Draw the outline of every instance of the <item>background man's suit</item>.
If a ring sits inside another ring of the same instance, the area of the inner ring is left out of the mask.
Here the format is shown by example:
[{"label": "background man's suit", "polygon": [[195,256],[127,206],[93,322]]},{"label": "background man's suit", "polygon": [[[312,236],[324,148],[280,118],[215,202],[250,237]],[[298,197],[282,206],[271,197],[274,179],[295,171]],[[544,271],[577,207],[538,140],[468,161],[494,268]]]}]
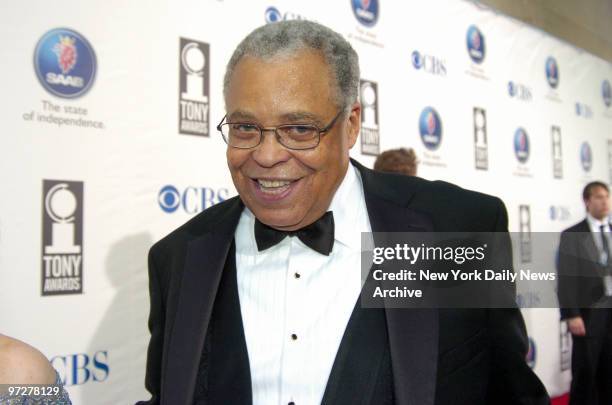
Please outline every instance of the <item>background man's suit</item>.
[{"label": "background man's suit", "polygon": [[[593,405],[598,403],[597,394],[603,394],[612,399],[612,382],[608,378],[612,377],[612,337],[610,333],[612,326],[612,309],[604,308],[591,308],[604,297],[604,269],[599,263],[599,250],[595,243],[587,220],[586,219],[562,232],[559,248],[558,269],[558,293],[562,320],[581,316],[584,322],[586,331],[586,336],[573,336],[572,365],[571,404]],[[597,393],[596,375],[609,381],[599,385],[609,388],[607,393]]]},{"label": "background man's suit", "polygon": [[[549,404],[544,387],[526,363],[527,340],[523,321],[518,309],[493,310],[481,309],[457,310],[412,310],[385,308],[387,343],[390,357],[394,403],[404,405]],[[202,372],[202,352],[215,302],[215,297],[231,250],[234,233],[243,205],[237,197],[208,209],[157,243],[150,251],[149,260],[151,307],[149,326],[151,333],[147,364],[146,387],[153,395],[149,403],[190,404],[194,402],[193,394]],[[373,172],[353,161],[361,175],[370,222],[374,232],[427,231],[507,231],[507,216],[503,203],[497,198],[465,190],[445,182],[431,182],[418,178]],[[356,403],[350,394],[361,390],[359,386],[350,386],[337,392],[330,404]],[[250,385],[248,372],[234,375],[236,389]],[[380,400],[361,399],[362,403],[380,404]],[[223,398],[216,397],[211,403],[223,403]],[[248,359],[243,351],[239,356],[246,363]],[[362,355],[365,362],[369,354],[366,350]],[[344,338],[338,353],[343,352]]]}]

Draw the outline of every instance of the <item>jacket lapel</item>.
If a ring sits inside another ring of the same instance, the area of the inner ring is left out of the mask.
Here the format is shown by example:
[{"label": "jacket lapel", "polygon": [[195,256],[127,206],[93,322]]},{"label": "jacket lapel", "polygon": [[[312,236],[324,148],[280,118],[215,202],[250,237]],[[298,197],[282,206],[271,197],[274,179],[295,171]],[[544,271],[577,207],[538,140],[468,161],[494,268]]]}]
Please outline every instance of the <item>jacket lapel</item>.
[{"label": "jacket lapel", "polygon": [[[392,364],[395,401],[397,405],[433,405],[435,398],[437,365],[438,361],[438,311],[434,309],[410,309],[385,307]],[[367,209],[373,232],[426,232],[434,230],[432,221],[424,214],[407,208],[415,192],[408,190],[402,190],[401,196],[392,190],[385,190],[384,178],[356,162],[352,161],[360,172],[363,183]]]},{"label": "jacket lapel", "polygon": [[582,245],[586,253],[584,259],[588,259],[596,263],[599,263],[599,251],[595,243],[594,239],[595,235],[591,233],[591,231],[587,220],[585,219],[580,225],[578,232],[580,232],[580,238],[582,242]]},{"label": "jacket lapel", "polygon": [[201,235],[189,242],[187,249],[177,310],[168,345],[166,370],[162,390],[162,404],[172,404],[187,405],[192,403],[199,363],[208,325],[211,317],[214,301],[228,253],[243,206],[237,197],[224,213],[219,215],[219,220]]}]

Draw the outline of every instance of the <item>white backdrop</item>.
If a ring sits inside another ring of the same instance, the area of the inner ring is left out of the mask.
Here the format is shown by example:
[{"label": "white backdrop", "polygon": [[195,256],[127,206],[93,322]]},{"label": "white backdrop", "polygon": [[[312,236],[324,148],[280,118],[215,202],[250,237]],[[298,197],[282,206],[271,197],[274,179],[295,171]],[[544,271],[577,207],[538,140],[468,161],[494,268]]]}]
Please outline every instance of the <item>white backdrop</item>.
[{"label": "white backdrop", "polygon": [[[64,379],[75,404],[131,403],[147,397],[144,387],[148,306],[146,254],[150,245],[209,205],[236,194],[224,162],[225,145],[214,128],[224,114],[221,85],[225,65],[236,43],[256,26],[280,19],[308,18],[330,26],[349,39],[360,55],[368,144],[355,146],[351,156],[371,167],[376,151],[403,146],[414,147],[421,161],[418,174],[429,179],[442,179],[501,197],[508,207],[511,231],[559,231],[584,217],[580,193],[587,181],[611,179],[612,110],[610,96],[612,65],[528,26],[463,0],[442,0],[408,3],[385,0],[340,0],[331,2],[207,0],[6,2],[0,6],[2,133],[0,137],[0,177],[4,196],[0,201],[0,332],[22,339],[44,351]],[[567,336],[561,333],[557,309],[525,310],[526,323],[534,346],[529,359],[553,396],[567,391],[569,374],[560,370],[569,350]],[[561,129],[561,153],[554,152],[563,177],[554,178],[552,126]],[[547,58],[554,58],[555,66],[556,88],[550,85],[546,75]],[[481,149],[486,131],[486,152],[479,152],[480,164],[488,169],[476,169],[475,126]],[[519,218],[519,206],[528,206],[529,214]],[[482,59],[469,57],[468,43]],[[520,127],[528,136],[516,139],[515,134]]]}]

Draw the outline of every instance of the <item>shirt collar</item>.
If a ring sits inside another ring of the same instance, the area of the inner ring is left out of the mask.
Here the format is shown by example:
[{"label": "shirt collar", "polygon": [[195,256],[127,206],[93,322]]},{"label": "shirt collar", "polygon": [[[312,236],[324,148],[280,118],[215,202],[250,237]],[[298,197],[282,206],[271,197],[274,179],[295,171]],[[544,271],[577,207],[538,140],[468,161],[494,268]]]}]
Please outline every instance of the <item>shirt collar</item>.
[{"label": "shirt collar", "polygon": [[347,171],[333,198],[328,210],[332,211],[334,216],[335,232],[335,240],[352,249],[361,249],[361,232],[371,232],[371,228],[366,207],[363,186],[357,170],[350,162]]},{"label": "shirt collar", "polygon": [[599,231],[599,230],[602,225],[607,227],[609,224],[607,218],[602,219],[604,220],[599,220],[594,217],[589,213],[587,213],[587,220],[591,228],[596,230]]}]

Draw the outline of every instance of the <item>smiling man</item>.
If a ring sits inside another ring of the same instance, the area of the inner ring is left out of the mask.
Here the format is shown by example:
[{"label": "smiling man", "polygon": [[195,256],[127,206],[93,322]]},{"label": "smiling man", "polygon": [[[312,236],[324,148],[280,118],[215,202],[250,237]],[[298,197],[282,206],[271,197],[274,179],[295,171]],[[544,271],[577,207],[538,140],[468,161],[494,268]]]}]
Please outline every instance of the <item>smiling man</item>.
[{"label": "smiling man", "polygon": [[[239,62],[229,69],[225,92],[228,123],[221,125],[223,134],[230,147],[227,152],[228,165],[235,185],[245,205],[264,223],[277,229],[296,230],[314,222],[326,212],[336,191],[343,179],[349,164],[348,150],[354,145],[359,131],[360,105],[355,102],[357,96],[356,89],[350,89],[350,97],[339,97],[337,86],[333,83],[335,75],[321,51],[306,48],[280,55],[266,55],[274,51],[261,50],[261,55],[253,56],[247,54],[233,57],[230,66],[239,57]],[[358,71],[350,71],[348,67],[338,67],[347,71],[342,73],[358,81]],[[271,129],[262,137],[261,127]],[[327,49],[331,57],[334,49]]]},{"label": "smiling man", "polygon": [[227,163],[239,196],[208,209],[154,245],[149,256],[151,306],[146,385],[152,396],[148,404],[390,404],[411,405],[548,404],[546,390],[524,361],[527,348],[524,324],[518,309],[434,310],[361,307],[359,297],[361,289],[361,232],[440,231],[507,232],[507,215],[501,200],[444,183],[371,171],[348,157],[360,131],[359,70],[357,54],[339,34],[314,22],[286,21],[257,28],[239,44],[228,63],[224,84],[226,115],[217,127],[227,146]]}]

